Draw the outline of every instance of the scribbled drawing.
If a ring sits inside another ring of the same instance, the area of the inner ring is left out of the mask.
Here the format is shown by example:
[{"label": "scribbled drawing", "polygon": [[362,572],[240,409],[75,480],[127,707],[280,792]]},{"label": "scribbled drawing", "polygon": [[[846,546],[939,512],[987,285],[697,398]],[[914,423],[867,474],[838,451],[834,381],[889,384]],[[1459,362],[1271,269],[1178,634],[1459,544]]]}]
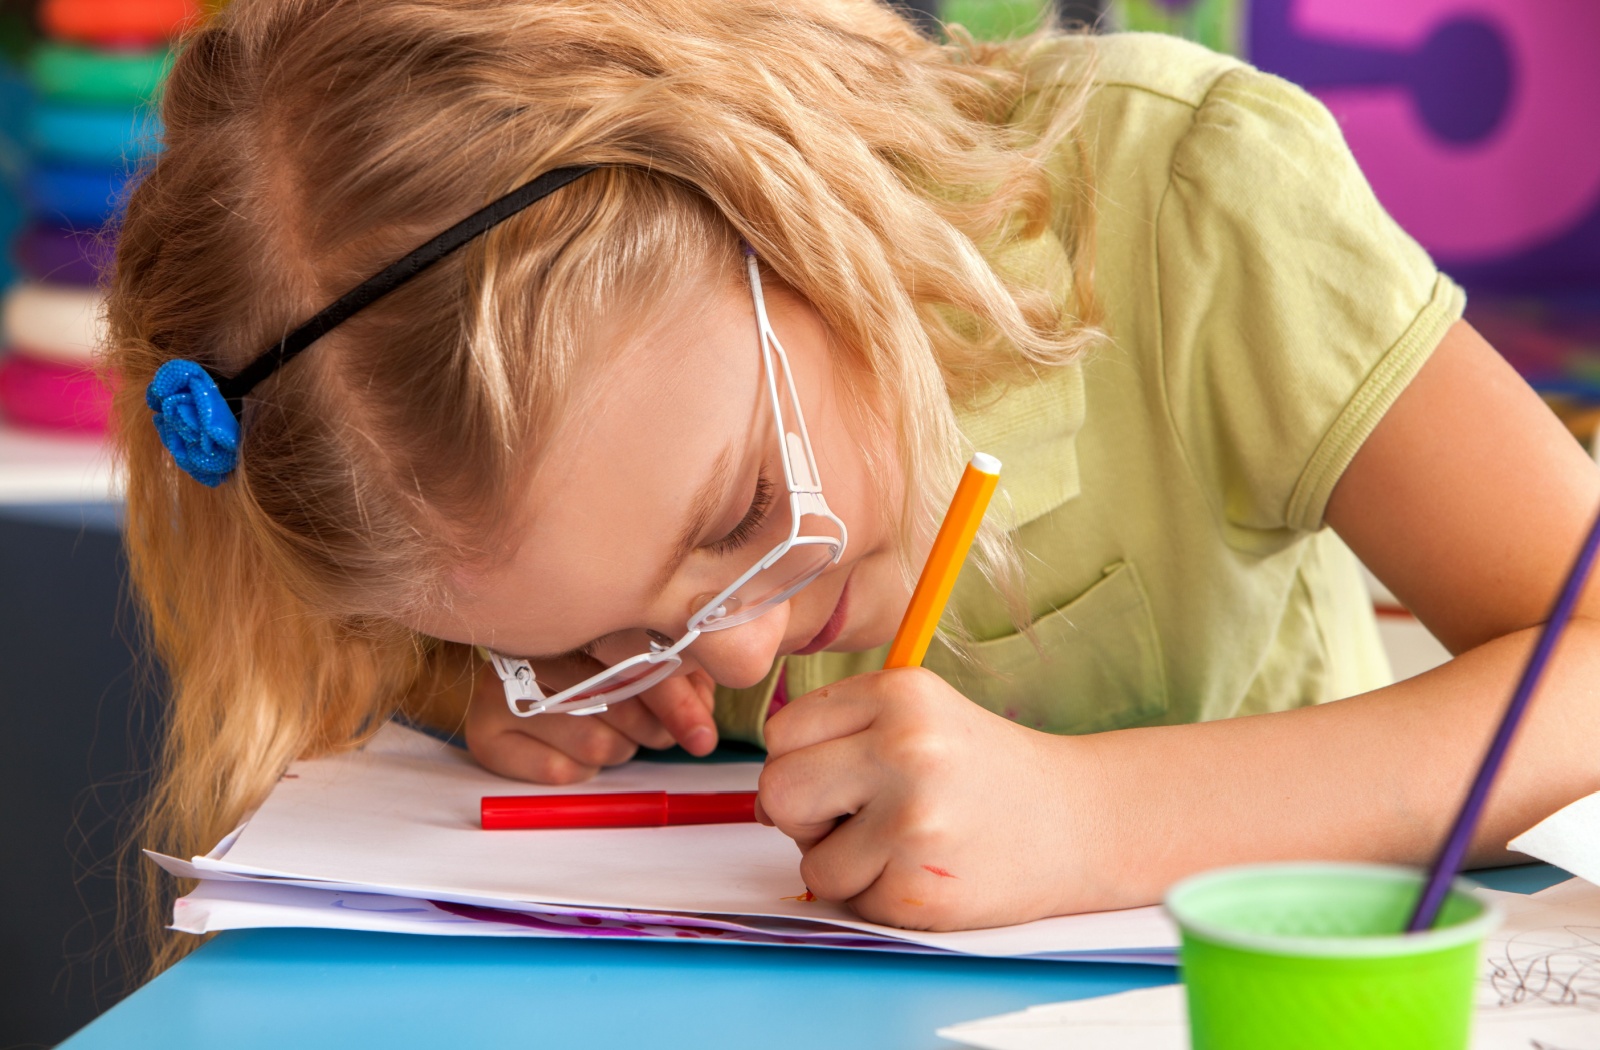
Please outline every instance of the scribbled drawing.
[{"label": "scribbled drawing", "polygon": [[[459,918],[513,925],[546,932],[578,934],[588,937],[638,937],[640,932],[608,920],[602,920],[599,926],[584,922],[585,917],[526,913],[444,901],[431,901],[436,908]],[[645,931],[647,936],[665,936],[666,934],[655,931]]]},{"label": "scribbled drawing", "polygon": [[779,900],[791,900],[804,903],[810,903],[816,901],[816,897],[814,893],[807,888],[804,892],[798,895],[782,897]]},{"label": "scribbled drawing", "polygon": [[384,907],[368,906],[360,901],[355,901],[342,897],[337,897],[332,901],[330,906],[337,909],[353,911],[383,913],[428,913],[429,909],[425,907]]},{"label": "scribbled drawing", "polygon": [[[1600,926],[1569,925],[1517,935],[1486,960],[1487,981],[1501,1008],[1530,1004],[1571,1007],[1600,1014]],[[1558,1050],[1535,1042],[1531,1044],[1543,1050]]]}]

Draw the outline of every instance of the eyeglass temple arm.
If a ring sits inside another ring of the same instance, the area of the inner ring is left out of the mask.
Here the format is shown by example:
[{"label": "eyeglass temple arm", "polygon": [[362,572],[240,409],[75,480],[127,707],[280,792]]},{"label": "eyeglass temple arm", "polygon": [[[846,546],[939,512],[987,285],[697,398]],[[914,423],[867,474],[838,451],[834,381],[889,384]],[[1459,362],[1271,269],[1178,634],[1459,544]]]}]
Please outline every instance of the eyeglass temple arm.
[{"label": "eyeglass temple arm", "polygon": [[[799,399],[786,353],[770,324],[765,307],[757,260],[753,253],[746,256],[757,317],[758,332],[765,365],[766,378],[773,405],[787,487],[791,493],[815,494],[815,501],[808,500],[806,504],[821,506],[818,512],[832,517],[821,497],[820,476],[803,414],[799,410]],[[791,403],[795,406],[795,431],[788,430],[778,385],[774,358],[781,368],[786,389]],[[798,476],[795,467],[797,461],[804,469],[804,476]]]},{"label": "eyeglass temple arm", "polygon": [[530,661],[507,657],[481,646],[478,651],[486,656],[500,679],[507,703],[515,713],[522,714],[521,703],[531,702],[541,711],[547,699],[540,688]]}]

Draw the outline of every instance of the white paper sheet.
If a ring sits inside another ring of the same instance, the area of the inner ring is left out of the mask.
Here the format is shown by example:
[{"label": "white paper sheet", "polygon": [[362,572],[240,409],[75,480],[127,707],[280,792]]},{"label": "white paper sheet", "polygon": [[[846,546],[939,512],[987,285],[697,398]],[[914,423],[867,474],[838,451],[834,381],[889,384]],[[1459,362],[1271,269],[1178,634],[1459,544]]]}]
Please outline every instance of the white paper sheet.
[{"label": "white paper sheet", "polygon": [[[716,917],[548,908],[523,903],[517,910],[486,910],[443,902],[305,886],[280,881],[207,879],[175,904],[173,929],[196,934],[255,928],[323,928],[432,935],[593,939],[646,939],[788,947],[812,947],[919,954],[953,954],[940,949],[814,924],[778,919],[720,919]],[[1161,960],[1146,953],[1072,952],[1036,958],[1048,961],[1079,961],[1148,965]]]},{"label": "white paper sheet", "polygon": [[1099,952],[1109,959],[1170,963],[1176,932],[1158,908],[1047,919],[1010,928],[923,934],[862,922],[840,906],[804,899],[796,849],[779,831],[755,825],[561,831],[485,832],[478,827],[478,801],[485,794],[547,794],[639,790],[703,791],[752,789],[759,772],[759,764],[635,763],[602,773],[598,779],[576,787],[551,788],[504,780],[481,769],[463,752],[415,732],[390,725],[360,752],[295,764],[245,826],[210,855],[187,862],[158,858],[174,874],[212,879],[246,878],[321,890],[368,893],[553,914],[724,917],[765,935],[770,919],[895,943],[978,955],[1072,957]]},{"label": "white paper sheet", "polygon": [[454,935],[469,927],[477,936],[522,936],[538,934],[511,924],[479,920],[451,914],[426,901],[382,895],[290,887],[247,881],[203,881],[190,893],[175,902],[173,930],[203,935],[228,929],[289,927],[346,929],[362,931]]},{"label": "white paper sheet", "polygon": [[760,932],[730,925],[700,926],[669,922],[657,923],[582,915],[501,912],[502,921],[480,909],[387,895],[289,886],[271,882],[205,880],[175,904],[173,929],[198,934],[241,928],[324,928],[432,935],[551,938],[660,939],[767,945],[934,952],[920,946],[890,945],[838,931],[831,933]]},{"label": "white paper sheet", "polygon": [[1591,883],[1600,884],[1600,792],[1577,801],[1558,811],[1513,840],[1508,848],[1557,866]]},{"label": "white paper sheet", "polygon": [[1184,1050],[1189,1044],[1182,986],[1166,985],[1095,998],[1037,1006],[1024,1010],[947,1027],[936,1032],[941,1037],[984,1050],[1151,1050]]},{"label": "white paper sheet", "polygon": [[[1531,896],[1482,890],[1506,910],[1507,924],[1486,941],[1472,1046],[1478,1050],[1600,1050],[1600,889],[1575,879]],[[1184,1050],[1189,1044],[1182,986],[1168,985],[1091,999],[1049,1004],[940,1029],[938,1035],[983,1050]]]}]

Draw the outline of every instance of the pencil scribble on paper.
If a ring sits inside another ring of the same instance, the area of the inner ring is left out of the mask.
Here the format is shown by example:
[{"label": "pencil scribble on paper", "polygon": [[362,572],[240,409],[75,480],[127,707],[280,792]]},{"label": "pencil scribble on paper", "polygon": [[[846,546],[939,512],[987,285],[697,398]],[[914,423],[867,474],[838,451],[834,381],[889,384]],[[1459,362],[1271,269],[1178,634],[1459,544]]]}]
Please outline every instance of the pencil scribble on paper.
[{"label": "pencil scribble on paper", "polygon": [[[1501,1008],[1533,1003],[1573,1007],[1600,1014],[1600,926],[1569,925],[1520,934],[1510,939],[1499,954],[1489,957],[1486,968],[1489,986],[1498,997]],[[1542,1050],[1557,1050],[1534,1042],[1533,1046]]]}]

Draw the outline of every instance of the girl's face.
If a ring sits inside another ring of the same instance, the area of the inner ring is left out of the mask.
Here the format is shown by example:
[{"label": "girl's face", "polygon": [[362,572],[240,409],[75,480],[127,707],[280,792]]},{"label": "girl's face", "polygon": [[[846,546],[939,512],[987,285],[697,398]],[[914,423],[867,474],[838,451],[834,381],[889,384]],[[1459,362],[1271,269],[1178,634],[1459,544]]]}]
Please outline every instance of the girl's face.
[{"label": "girl's face", "polygon": [[[646,325],[599,332],[596,347],[620,346],[565,412],[520,507],[525,524],[505,557],[491,568],[457,574],[449,607],[431,610],[411,626],[435,637],[487,646],[507,655],[539,660],[582,652],[608,665],[639,652],[640,628],[677,640],[691,615],[789,534],[789,504],[765,380],[750,289],[703,284],[667,303]],[[864,447],[893,448],[888,434],[861,433],[865,414],[845,409],[862,396],[830,350],[830,331],[813,308],[784,285],[766,276],[763,291],[770,322],[789,358],[828,505],[850,530],[843,558],[787,601],[752,622],[703,634],[683,652],[682,674],[701,668],[720,684],[741,688],[760,682],[777,656],[797,652],[870,649],[890,641],[909,598],[897,566],[897,535],[883,502],[885,491],[898,500],[902,479],[874,477]]]}]

